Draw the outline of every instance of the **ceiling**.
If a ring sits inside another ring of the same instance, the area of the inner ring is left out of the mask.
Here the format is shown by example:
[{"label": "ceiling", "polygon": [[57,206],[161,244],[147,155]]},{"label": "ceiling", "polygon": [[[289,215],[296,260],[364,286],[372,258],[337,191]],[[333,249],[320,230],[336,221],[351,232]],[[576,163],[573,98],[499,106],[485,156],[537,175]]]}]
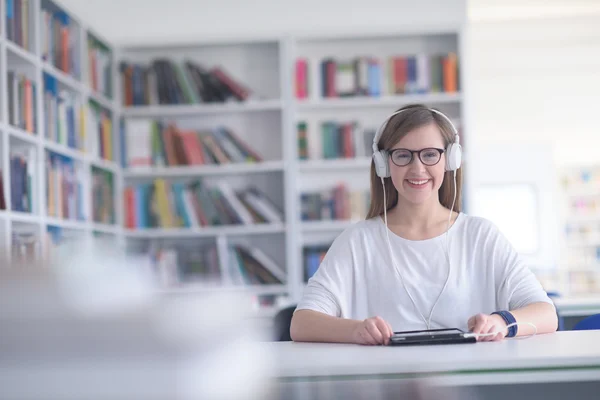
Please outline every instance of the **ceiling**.
[{"label": "ceiling", "polygon": [[156,43],[187,40],[192,41],[199,37],[219,37],[268,34],[274,32],[286,32],[291,27],[322,30],[336,24],[359,29],[375,26],[378,20],[397,23],[400,13],[408,7],[420,7],[433,18],[442,18],[450,12],[465,14],[459,9],[466,7],[468,19],[475,22],[480,21],[585,15],[600,15],[600,1],[596,0],[421,0],[417,2],[410,0],[330,0],[168,0],[56,0],[111,43],[120,45]]}]

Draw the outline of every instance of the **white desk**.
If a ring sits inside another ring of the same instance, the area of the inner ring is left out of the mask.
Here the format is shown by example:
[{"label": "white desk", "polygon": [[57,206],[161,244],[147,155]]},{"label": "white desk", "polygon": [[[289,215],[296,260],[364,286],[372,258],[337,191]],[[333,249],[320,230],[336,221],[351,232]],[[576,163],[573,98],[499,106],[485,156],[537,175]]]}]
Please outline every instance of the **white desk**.
[{"label": "white desk", "polygon": [[595,390],[600,389],[600,331],[572,331],[538,336],[528,339],[511,339],[500,342],[484,342],[473,344],[399,347],[285,342],[264,344],[275,357],[278,381],[284,384],[306,384],[312,382],[352,382],[374,380],[385,381],[388,385],[392,382],[423,380],[436,386],[510,385],[519,383],[540,385],[555,382],[592,382]]}]

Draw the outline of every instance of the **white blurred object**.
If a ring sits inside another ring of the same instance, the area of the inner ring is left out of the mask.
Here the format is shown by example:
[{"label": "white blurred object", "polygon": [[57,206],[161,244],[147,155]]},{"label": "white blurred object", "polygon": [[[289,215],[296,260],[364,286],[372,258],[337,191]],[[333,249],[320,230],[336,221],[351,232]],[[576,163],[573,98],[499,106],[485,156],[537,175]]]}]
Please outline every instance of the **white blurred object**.
[{"label": "white blurred object", "polygon": [[75,244],[59,255],[50,269],[35,265],[0,269],[0,399],[173,399],[245,399],[264,398],[270,391],[267,379],[271,367],[269,354],[258,354],[256,334],[246,320],[248,302],[232,293],[213,293],[202,296],[163,296],[156,294],[151,279],[142,272],[143,268],[117,250],[99,242],[88,241]]}]

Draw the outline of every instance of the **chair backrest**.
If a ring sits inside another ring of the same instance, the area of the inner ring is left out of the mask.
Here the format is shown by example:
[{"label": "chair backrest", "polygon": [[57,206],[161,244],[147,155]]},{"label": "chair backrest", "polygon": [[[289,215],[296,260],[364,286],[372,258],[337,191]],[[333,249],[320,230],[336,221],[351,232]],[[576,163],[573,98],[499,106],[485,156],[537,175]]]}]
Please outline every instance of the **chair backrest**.
[{"label": "chair backrest", "polygon": [[573,330],[600,330],[600,314],[596,314],[582,320],[576,324],[573,328]]},{"label": "chair backrest", "polygon": [[290,329],[292,317],[294,312],[296,308],[296,304],[282,309],[275,315],[274,320],[274,341],[291,341]]}]

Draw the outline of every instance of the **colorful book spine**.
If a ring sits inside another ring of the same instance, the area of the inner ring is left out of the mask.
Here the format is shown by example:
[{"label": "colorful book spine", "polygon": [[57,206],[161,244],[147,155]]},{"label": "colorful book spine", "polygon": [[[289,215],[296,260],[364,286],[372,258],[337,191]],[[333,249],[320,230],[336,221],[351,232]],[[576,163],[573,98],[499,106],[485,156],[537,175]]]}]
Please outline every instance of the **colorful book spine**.
[{"label": "colorful book spine", "polygon": [[83,192],[83,172],[81,167],[77,165],[72,159],[52,152],[48,152],[46,162],[46,199],[47,215],[58,218],[65,219],[78,220],[82,221],[86,219],[86,211],[85,196]]}]

